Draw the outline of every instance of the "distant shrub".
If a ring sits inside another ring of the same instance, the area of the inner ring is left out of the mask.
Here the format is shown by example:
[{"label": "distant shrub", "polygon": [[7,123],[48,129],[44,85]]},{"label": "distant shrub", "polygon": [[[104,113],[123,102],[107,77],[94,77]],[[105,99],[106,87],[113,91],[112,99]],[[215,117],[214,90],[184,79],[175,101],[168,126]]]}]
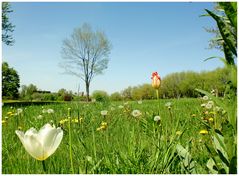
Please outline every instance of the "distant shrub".
[{"label": "distant shrub", "polygon": [[116,92],[110,95],[110,100],[115,101],[121,101],[123,98],[119,92]]},{"label": "distant shrub", "polygon": [[108,96],[107,92],[99,90],[97,90],[93,92],[92,97],[94,99],[99,102],[104,102],[109,101],[109,94]]},{"label": "distant shrub", "polygon": [[63,100],[66,101],[71,101],[72,99],[72,95],[68,94],[65,94]]}]

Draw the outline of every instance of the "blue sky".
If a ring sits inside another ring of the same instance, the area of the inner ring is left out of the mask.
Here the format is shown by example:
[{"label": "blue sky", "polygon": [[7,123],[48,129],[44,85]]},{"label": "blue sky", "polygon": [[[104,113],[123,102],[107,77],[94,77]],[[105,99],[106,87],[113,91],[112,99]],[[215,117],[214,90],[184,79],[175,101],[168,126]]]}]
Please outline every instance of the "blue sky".
[{"label": "blue sky", "polygon": [[204,27],[215,26],[215,22],[209,17],[198,17],[205,13],[204,8],[213,9],[214,3],[199,2],[187,3],[179,2],[175,3],[171,2],[136,3],[122,2],[96,2],[52,3],[16,2],[11,4],[13,12],[10,15],[11,22],[16,26],[13,36],[16,42],[13,46],[3,46],[2,50],[3,60],[8,62],[10,66],[15,68],[20,75],[21,85],[33,83],[41,90],[49,90],[54,92],[62,88],[76,92],[80,82],[82,92],[85,89],[84,82],[78,78],[70,75],[61,74],[65,71],[58,65],[62,61],[61,54],[62,41],[70,36],[75,28],[79,27],[84,23],[88,23],[95,29],[104,31],[113,46],[111,51],[108,69],[104,71],[104,74],[94,77],[90,88],[91,92],[95,90],[104,90],[109,93],[120,91],[129,86],[136,86],[145,83],[151,83],[151,73],[156,71],[163,77],[170,73],[191,70],[196,71],[211,70],[224,65],[218,60],[211,60],[203,63],[203,60],[212,56],[223,56],[223,54],[217,50],[208,50],[208,41],[213,37],[202,28]]}]

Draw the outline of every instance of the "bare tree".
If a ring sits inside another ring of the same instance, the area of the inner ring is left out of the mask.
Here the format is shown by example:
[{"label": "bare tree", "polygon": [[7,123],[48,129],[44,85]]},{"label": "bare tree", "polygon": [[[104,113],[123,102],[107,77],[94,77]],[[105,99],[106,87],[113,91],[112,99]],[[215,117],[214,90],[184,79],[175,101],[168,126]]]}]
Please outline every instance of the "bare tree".
[{"label": "bare tree", "polygon": [[90,84],[94,76],[98,75],[103,73],[103,72],[107,67],[109,59],[110,49],[111,51],[111,45],[109,41],[104,33],[100,31],[92,31],[90,24],[82,24],[84,25],[80,28],[75,29],[73,33],[70,38],[64,40],[61,54],[62,54],[63,61],[59,65],[65,69],[65,73],[77,76],[85,82],[86,90],[87,101],[89,101],[89,90]]}]

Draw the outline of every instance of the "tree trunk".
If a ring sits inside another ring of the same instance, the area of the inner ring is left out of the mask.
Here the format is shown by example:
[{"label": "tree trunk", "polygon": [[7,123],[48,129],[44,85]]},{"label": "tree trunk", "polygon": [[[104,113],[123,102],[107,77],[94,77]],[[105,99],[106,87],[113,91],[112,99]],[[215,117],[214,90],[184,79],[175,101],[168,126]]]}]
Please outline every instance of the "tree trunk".
[{"label": "tree trunk", "polygon": [[86,84],[86,94],[87,102],[91,101],[90,100],[89,93],[89,85],[91,85],[87,82],[85,82]]}]

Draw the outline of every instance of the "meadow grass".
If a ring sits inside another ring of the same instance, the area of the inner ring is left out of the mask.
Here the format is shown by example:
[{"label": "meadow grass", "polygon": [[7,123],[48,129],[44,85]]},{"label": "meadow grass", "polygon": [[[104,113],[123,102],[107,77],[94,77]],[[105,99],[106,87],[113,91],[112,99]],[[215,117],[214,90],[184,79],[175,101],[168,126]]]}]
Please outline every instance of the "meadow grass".
[{"label": "meadow grass", "polygon": [[[71,108],[70,115],[71,119],[76,119],[71,124],[72,150],[74,173],[95,174],[153,174],[194,173],[208,173],[205,163],[209,157],[204,147],[203,143],[208,141],[209,136],[199,134],[199,130],[207,128],[204,124],[200,122],[202,113],[201,100],[197,99],[178,99],[166,100],[165,99],[158,101],[154,100],[142,101],[142,105],[135,101],[124,102],[88,103],[80,103],[74,102],[57,104],[48,104],[43,106],[36,105],[17,107],[3,106],[2,111],[2,120],[8,117],[6,123],[2,123],[2,174],[39,174],[43,173],[60,174],[68,174],[72,173],[69,152],[68,127],[68,123],[58,124],[63,119],[67,119],[68,108]],[[46,123],[53,123],[57,126],[62,126],[64,133],[63,139],[59,147],[53,155],[48,158],[45,162],[47,170],[43,170],[41,162],[34,159],[26,152],[14,131],[20,129],[25,131],[32,127],[39,129]],[[177,144],[181,144],[185,148],[186,148],[194,162],[194,172],[182,165],[182,159],[177,153]],[[158,105],[161,119],[160,124],[155,122],[154,118],[158,113]],[[16,112],[18,108],[22,108],[23,112],[18,115],[9,115],[8,112]],[[143,113],[138,117],[134,117],[131,112],[136,109]],[[43,109],[50,109],[54,109],[54,114],[42,113]],[[103,121],[107,123],[106,129],[97,130],[101,125]],[[170,109],[164,105],[168,102],[172,102],[172,106]],[[101,110],[107,110],[108,112],[106,116],[101,115]]]}]

